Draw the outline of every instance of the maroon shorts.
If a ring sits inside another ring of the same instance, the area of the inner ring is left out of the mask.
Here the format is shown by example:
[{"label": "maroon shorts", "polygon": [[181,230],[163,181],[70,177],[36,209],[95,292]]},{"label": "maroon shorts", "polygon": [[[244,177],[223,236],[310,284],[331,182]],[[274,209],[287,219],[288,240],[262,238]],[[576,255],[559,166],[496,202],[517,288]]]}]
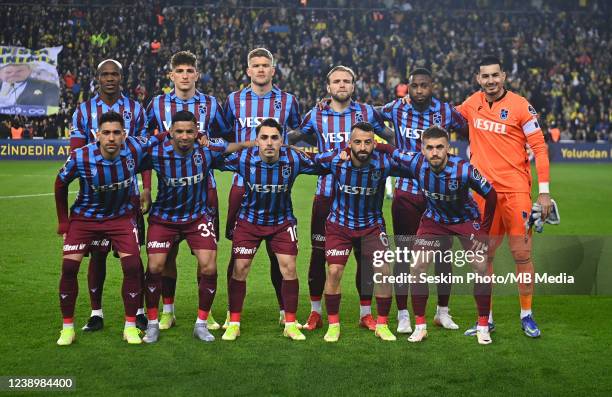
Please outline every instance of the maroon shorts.
[{"label": "maroon shorts", "polygon": [[228,212],[226,226],[226,238],[232,241],[234,230],[236,226],[237,215],[242,203],[242,200],[245,193],[245,187],[243,186],[241,187],[233,184],[230,191],[229,195]]},{"label": "maroon shorts", "polygon": [[325,249],[325,224],[330,211],[332,201],[332,197],[327,197],[320,195],[315,195],[313,202],[311,220],[311,246],[314,248]]},{"label": "maroon shorts", "polygon": [[[141,210],[140,205],[140,196],[132,196],[131,201],[134,208],[133,212],[134,220],[135,220],[138,232],[138,237],[139,245],[144,245],[145,241],[145,224],[144,217]],[[90,251],[93,251],[102,253],[106,253],[110,252],[111,248],[110,240],[106,239],[99,239],[91,242],[90,247]],[[117,258],[117,250],[114,246],[113,249],[115,251],[115,255]]]},{"label": "maroon shorts", "polygon": [[194,221],[185,223],[174,223],[163,221],[156,217],[149,217],[149,225],[147,239],[147,254],[168,253],[174,244],[178,244],[182,239],[186,239],[191,250],[217,250],[216,235],[213,220],[209,217],[205,215]]},{"label": "maroon shorts", "polygon": [[391,208],[394,237],[397,245],[402,246],[410,243],[416,233],[420,223],[421,218],[426,209],[426,203],[423,193],[415,194],[397,189],[396,188]]},{"label": "maroon shorts", "polygon": [[452,248],[452,240],[453,236],[457,236],[465,250],[471,249],[473,243],[473,238],[478,236],[481,241],[486,238],[486,234],[481,231],[480,224],[478,220],[455,224],[445,224],[436,222],[429,218],[423,217],[419,226],[417,233],[417,237],[413,249],[416,250],[428,250],[435,249],[446,250]]},{"label": "maroon shorts", "polygon": [[93,244],[99,244],[98,241],[108,240],[118,252],[134,255],[139,255],[139,251],[138,232],[136,223],[132,215],[105,220],[84,220],[80,218],[71,219],[63,248],[64,255],[79,253],[87,253]]},{"label": "maroon shorts", "polygon": [[270,241],[271,248],[274,253],[279,254],[292,255],[296,256],[298,252],[298,247],[296,223],[293,221],[287,221],[279,225],[267,226],[254,224],[238,218],[233,236],[232,251],[234,258],[243,259],[253,259],[262,240]]},{"label": "maroon shorts", "polygon": [[334,264],[345,265],[353,247],[357,252],[355,253],[363,258],[371,258],[374,251],[379,250],[384,251],[388,249],[388,239],[386,234],[384,225],[375,225],[365,229],[359,230],[355,230],[327,221],[326,226],[325,257],[328,264]]}]

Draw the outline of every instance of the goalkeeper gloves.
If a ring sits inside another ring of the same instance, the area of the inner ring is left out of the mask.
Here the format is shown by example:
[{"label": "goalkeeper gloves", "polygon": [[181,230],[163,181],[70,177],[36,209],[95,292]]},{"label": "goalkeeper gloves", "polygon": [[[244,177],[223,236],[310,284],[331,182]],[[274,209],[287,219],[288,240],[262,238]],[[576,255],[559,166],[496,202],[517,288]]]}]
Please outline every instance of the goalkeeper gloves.
[{"label": "goalkeeper gloves", "polygon": [[525,228],[527,233],[533,227],[537,233],[541,233],[543,229],[545,223],[556,225],[560,223],[560,216],[557,204],[552,198],[551,201],[551,209],[546,219],[542,219],[542,212],[541,205],[536,202],[532,205],[532,209],[529,218],[525,223]]}]

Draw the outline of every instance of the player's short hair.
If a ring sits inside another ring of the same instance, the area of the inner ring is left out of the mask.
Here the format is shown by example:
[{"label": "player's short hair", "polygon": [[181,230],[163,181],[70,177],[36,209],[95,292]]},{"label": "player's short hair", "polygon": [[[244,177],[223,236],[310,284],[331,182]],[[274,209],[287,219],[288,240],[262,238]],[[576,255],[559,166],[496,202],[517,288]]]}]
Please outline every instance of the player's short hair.
[{"label": "player's short hair", "polygon": [[99,75],[101,67],[109,62],[114,64],[119,70],[120,75],[121,74],[123,73],[123,69],[122,64],[118,61],[114,59],[105,59],[98,64],[96,70],[96,75]]},{"label": "player's short hair", "polygon": [[117,122],[123,125],[124,121],[122,116],[118,113],[114,111],[110,111],[103,114],[102,115],[99,120],[99,126],[101,127],[103,123],[113,122]]},{"label": "player's short hair", "polygon": [[183,110],[176,112],[172,117],[172,124],[185,121],[190,122],[197,124],[197,120],[194,114],[191,112],[187,110]]},{"label": "player's short hair", "polygon": [[410,74],[409,73],[409,78],[411,78],[414,76],[419,75],[423,75],[428,76],[432,79],[432,75],[431,71],[425,68],[417,68],[413,70],[412,70]]},{"label": "player's short hair", "polygon": [[327,82],[329,85],[330,81],[330,75],[337,71],[341,71],[346,72],[350,74],[352,78],[352,83],[354,83],[356,78],[356,75],[354,71],[349,67],[342,65],[337,65],[332,68],[328,73],[326,77]]},{"label": "player's short hair", "polygon": [[195,67],[197,70],[197,59],[196,55],[189,51],[179,51],[172,56],[170,61],[170,65],[172,69],[173,69],[180,65],[189,65]]},{"label": "player's short hair", "polygon": [[256,128],[256,134],[258,137],[260,130],[261,132],[262,127],[270,127],[274,128],[279,132],[277,133],[282,134],[282,127],[279,122],[272,118],[267,118],[262,121]]},{"label": "player's short hair", "polygon": [[428,128],[422,133],[421,138],[422,141],[429,139],[444,138],[449,141],[449,135],[447,131],[443,128],[439,126],[435,125]]},{"label": "player's short hair", "polygon": [[273,67],[274,65],[274,58],[272,54],[268,49],[261,47],[260,48],[256,48],[250,51],[247,56],[247,65],[250,66],[251,60],[252,58],[257,57],[263,57],[269,59]]},{"label": "player's short hair", "polygon": [[351,133],[356,129],[358,129],[367,132],[374,132],[374,127],[371,123],[362,121],[363,122],[358,122],[352,125],[351,128]]},{"label": "player's short hair", "polygon": [[482,66],[495,65],[499,65],[501,70],[503,70],[503,66],[498,56],[492,55],[486,55],[481,58],[481,59],[478,64],[478,69]]}]

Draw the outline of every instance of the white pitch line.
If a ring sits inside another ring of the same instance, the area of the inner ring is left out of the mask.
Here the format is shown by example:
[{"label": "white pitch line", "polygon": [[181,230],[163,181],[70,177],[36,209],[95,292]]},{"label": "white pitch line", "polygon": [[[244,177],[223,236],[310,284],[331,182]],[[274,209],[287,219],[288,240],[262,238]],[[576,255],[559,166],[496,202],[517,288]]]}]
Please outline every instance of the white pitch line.
[{"label": "white pitch line", "polygon": [[[50,196],[56,194],[54,193],[40,193],[38,194],[21,195],[5,196],[0,196],[0,199],[8,199],[27,198],[35,197]],[[69,191],[69,195],[70,194],[78,193],[78,191]]]}]

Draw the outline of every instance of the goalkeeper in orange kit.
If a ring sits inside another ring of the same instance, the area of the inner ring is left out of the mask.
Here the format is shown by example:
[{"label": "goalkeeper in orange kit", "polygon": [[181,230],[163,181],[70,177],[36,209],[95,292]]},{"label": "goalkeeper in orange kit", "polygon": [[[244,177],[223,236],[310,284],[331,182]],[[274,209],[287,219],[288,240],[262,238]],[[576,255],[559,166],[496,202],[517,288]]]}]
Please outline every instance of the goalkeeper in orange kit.
[{"label": "goalkeeper in orange kit", "polygon": [[[499,59],[493,56],[486,56],[479,64],[479,69],[476,78],[482,89],[465,100],[457,109],[468,122],[471,157],[470,161],[486,178],[493,186],[497,193],[497,205],[490,232],[492,245],[489,249],[488,264],[491,272],[496,247],[500,245],[505,235],[508,235],[511,253],[516,264],[517,273],[531,273],[531,283],[519,283],[521,314],[521,327],[528,337],[540,337],[540,331],[532,316],[532,303],[534,266],[531,257],[531,232],[526,230],[525,223],[529,219],[532,207],[531,188],[532,181],[530,165],[527,150],[527,144],[534,153],[539,185],[539,194],[536,202],[541,206],[542,219],[546,219],[552,207],[549,189],[549,164],[547,147],[537,119],[537,113],[525,98],[504,88],[506,75]],[[476,326],[465,331],[465,335],[476,335]],[[485,201],[475,195],[482,212]],[[494,329],[492,313],[489,319],[490,332]]]}]

